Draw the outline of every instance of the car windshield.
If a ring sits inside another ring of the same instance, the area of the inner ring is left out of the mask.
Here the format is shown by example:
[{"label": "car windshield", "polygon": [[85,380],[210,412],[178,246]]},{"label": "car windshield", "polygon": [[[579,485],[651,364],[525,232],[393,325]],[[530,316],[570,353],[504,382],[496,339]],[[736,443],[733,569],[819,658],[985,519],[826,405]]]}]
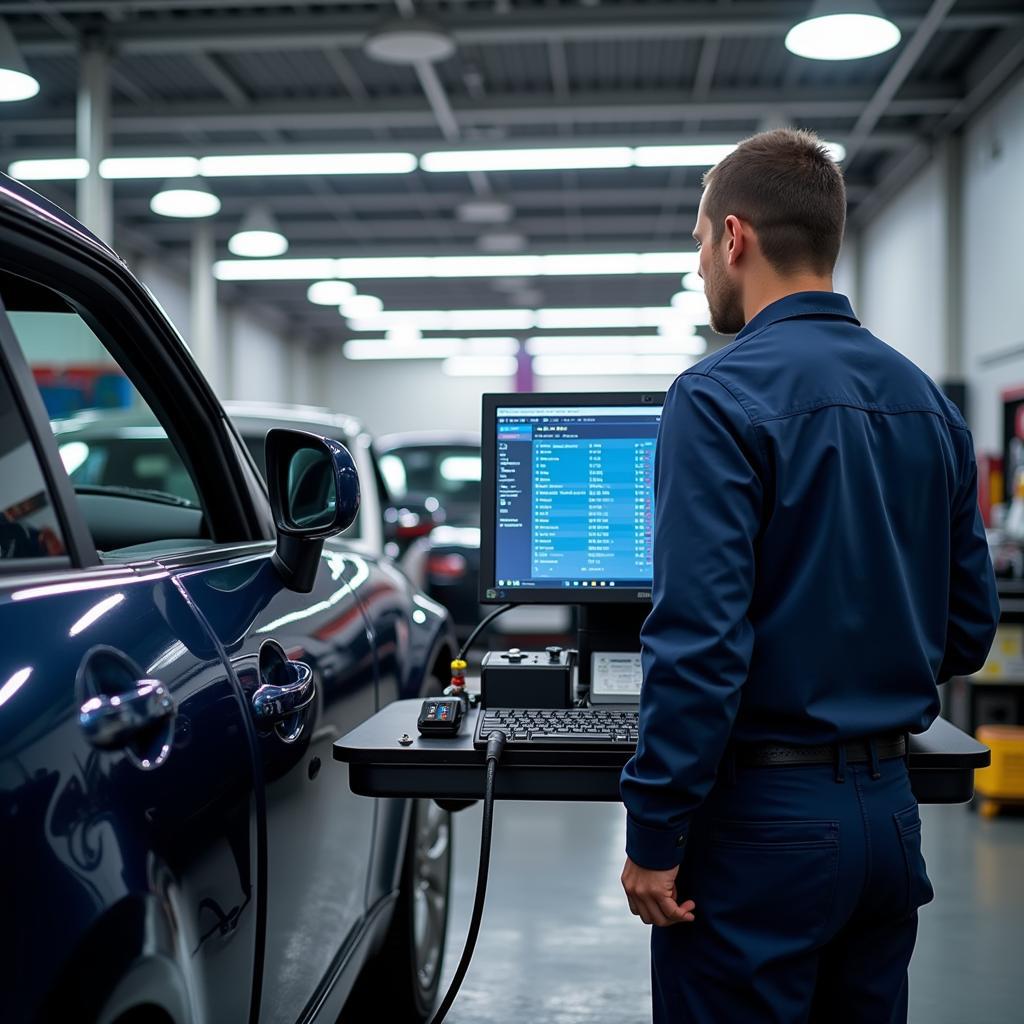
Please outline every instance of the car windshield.
[{"label": "car windshield", "polygon": [[445,510],[448,523],[452,525],[477,525],[479,518],[481,465],[479,448],[473,445],[459,444],[433,444],[396,447],[380,457],[380,467],[392,496],[397,500],[408,498],[423,500],[430,497],[436,498]]}]

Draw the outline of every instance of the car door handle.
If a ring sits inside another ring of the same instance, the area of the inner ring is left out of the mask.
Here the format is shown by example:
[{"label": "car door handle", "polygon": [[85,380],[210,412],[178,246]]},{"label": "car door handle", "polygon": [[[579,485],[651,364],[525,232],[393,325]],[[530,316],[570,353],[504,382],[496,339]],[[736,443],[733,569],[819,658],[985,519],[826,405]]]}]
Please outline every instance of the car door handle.
[{"label": "car door handle", "polygon": [[312,668],[303,662],[288,660],[279,667],[291,678],[284,685],[268,684],[261,685],[253,694],[252,703],[257,720],[268,723],[279,722],[306,709],[315,699],[315,683]]},{"label": "car door handle", "polygon": [[85,701],[80,707],[80,724],[89,742],[98,749],[113,750],[127,747],[145,731],[168,723],[176,714],[175,703],[165,686],[156,679],[141,679],[136,684],[135,690],[112,696],[103,695],[95,696]]}]

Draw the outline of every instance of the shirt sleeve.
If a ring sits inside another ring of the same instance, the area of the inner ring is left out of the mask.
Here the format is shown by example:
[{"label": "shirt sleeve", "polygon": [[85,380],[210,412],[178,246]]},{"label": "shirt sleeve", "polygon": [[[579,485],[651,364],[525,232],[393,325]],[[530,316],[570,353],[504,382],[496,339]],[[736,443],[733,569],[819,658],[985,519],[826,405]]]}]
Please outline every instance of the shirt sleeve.
[{"label": "shirt sleeve", "polygon": [[644,679],[641,693],[638,750],[622,771],[620,790],[627,812],[626,852],[633,862],[648,869],[668,869],[682,860],[690,816],[710,791],[733,726],[753,650],[753,630],[748,616],[755,580],[755,546],[761,525],[763,496],[758,439],[748,416],[725,386],[705,374],[691,373],[678,378],[667,396],[660,427],[656,459],[653,608],[641,632]]},{"label": "shirt sleeve", "polygon": [[992,644],[999,616],[999,603],[994,573],[978,501],[977,465],[970,433],[965,430],[962,482],[953,505],[951,522],[949,612],[944,656],[937,681],[944,682],[954,676],[971,674],[982,667]]}]

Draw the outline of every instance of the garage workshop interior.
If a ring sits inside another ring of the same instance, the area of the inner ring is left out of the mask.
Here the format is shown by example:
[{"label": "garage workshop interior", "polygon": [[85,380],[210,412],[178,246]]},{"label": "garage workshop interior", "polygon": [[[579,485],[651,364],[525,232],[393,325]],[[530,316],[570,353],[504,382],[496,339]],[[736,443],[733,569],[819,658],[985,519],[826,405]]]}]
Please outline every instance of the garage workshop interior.
[{"label": "garage workshop interior", "polygon": [[1024,1010],[1024,0],[0,0],[0,1021],[25,1024],[1015,1024]]}]

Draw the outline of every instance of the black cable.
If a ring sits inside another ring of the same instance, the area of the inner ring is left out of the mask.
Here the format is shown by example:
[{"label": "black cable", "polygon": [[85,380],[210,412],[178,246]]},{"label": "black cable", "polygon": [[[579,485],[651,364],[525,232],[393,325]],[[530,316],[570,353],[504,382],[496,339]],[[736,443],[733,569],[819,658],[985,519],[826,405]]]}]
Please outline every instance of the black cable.
[{"label": "black cable", "polygon": [[502,731],[491,732],[488,742],[486,756],[486,774],[479,862],[476,893],[467,938],[461,958],[451,983],[437,1010],[430,1019],[429,1024],[441,1024],[454,1002],[470,964],[481,924],[488,875],[493,813],[494,785],[497,767],[507,738]]},{"label": "black cable", "polygon": [[459,652],[457,660],[465,660],[473,642],[482,631],[497,617],[516,606],[510,603],[500,606],[484,618],[473,630]]}]

